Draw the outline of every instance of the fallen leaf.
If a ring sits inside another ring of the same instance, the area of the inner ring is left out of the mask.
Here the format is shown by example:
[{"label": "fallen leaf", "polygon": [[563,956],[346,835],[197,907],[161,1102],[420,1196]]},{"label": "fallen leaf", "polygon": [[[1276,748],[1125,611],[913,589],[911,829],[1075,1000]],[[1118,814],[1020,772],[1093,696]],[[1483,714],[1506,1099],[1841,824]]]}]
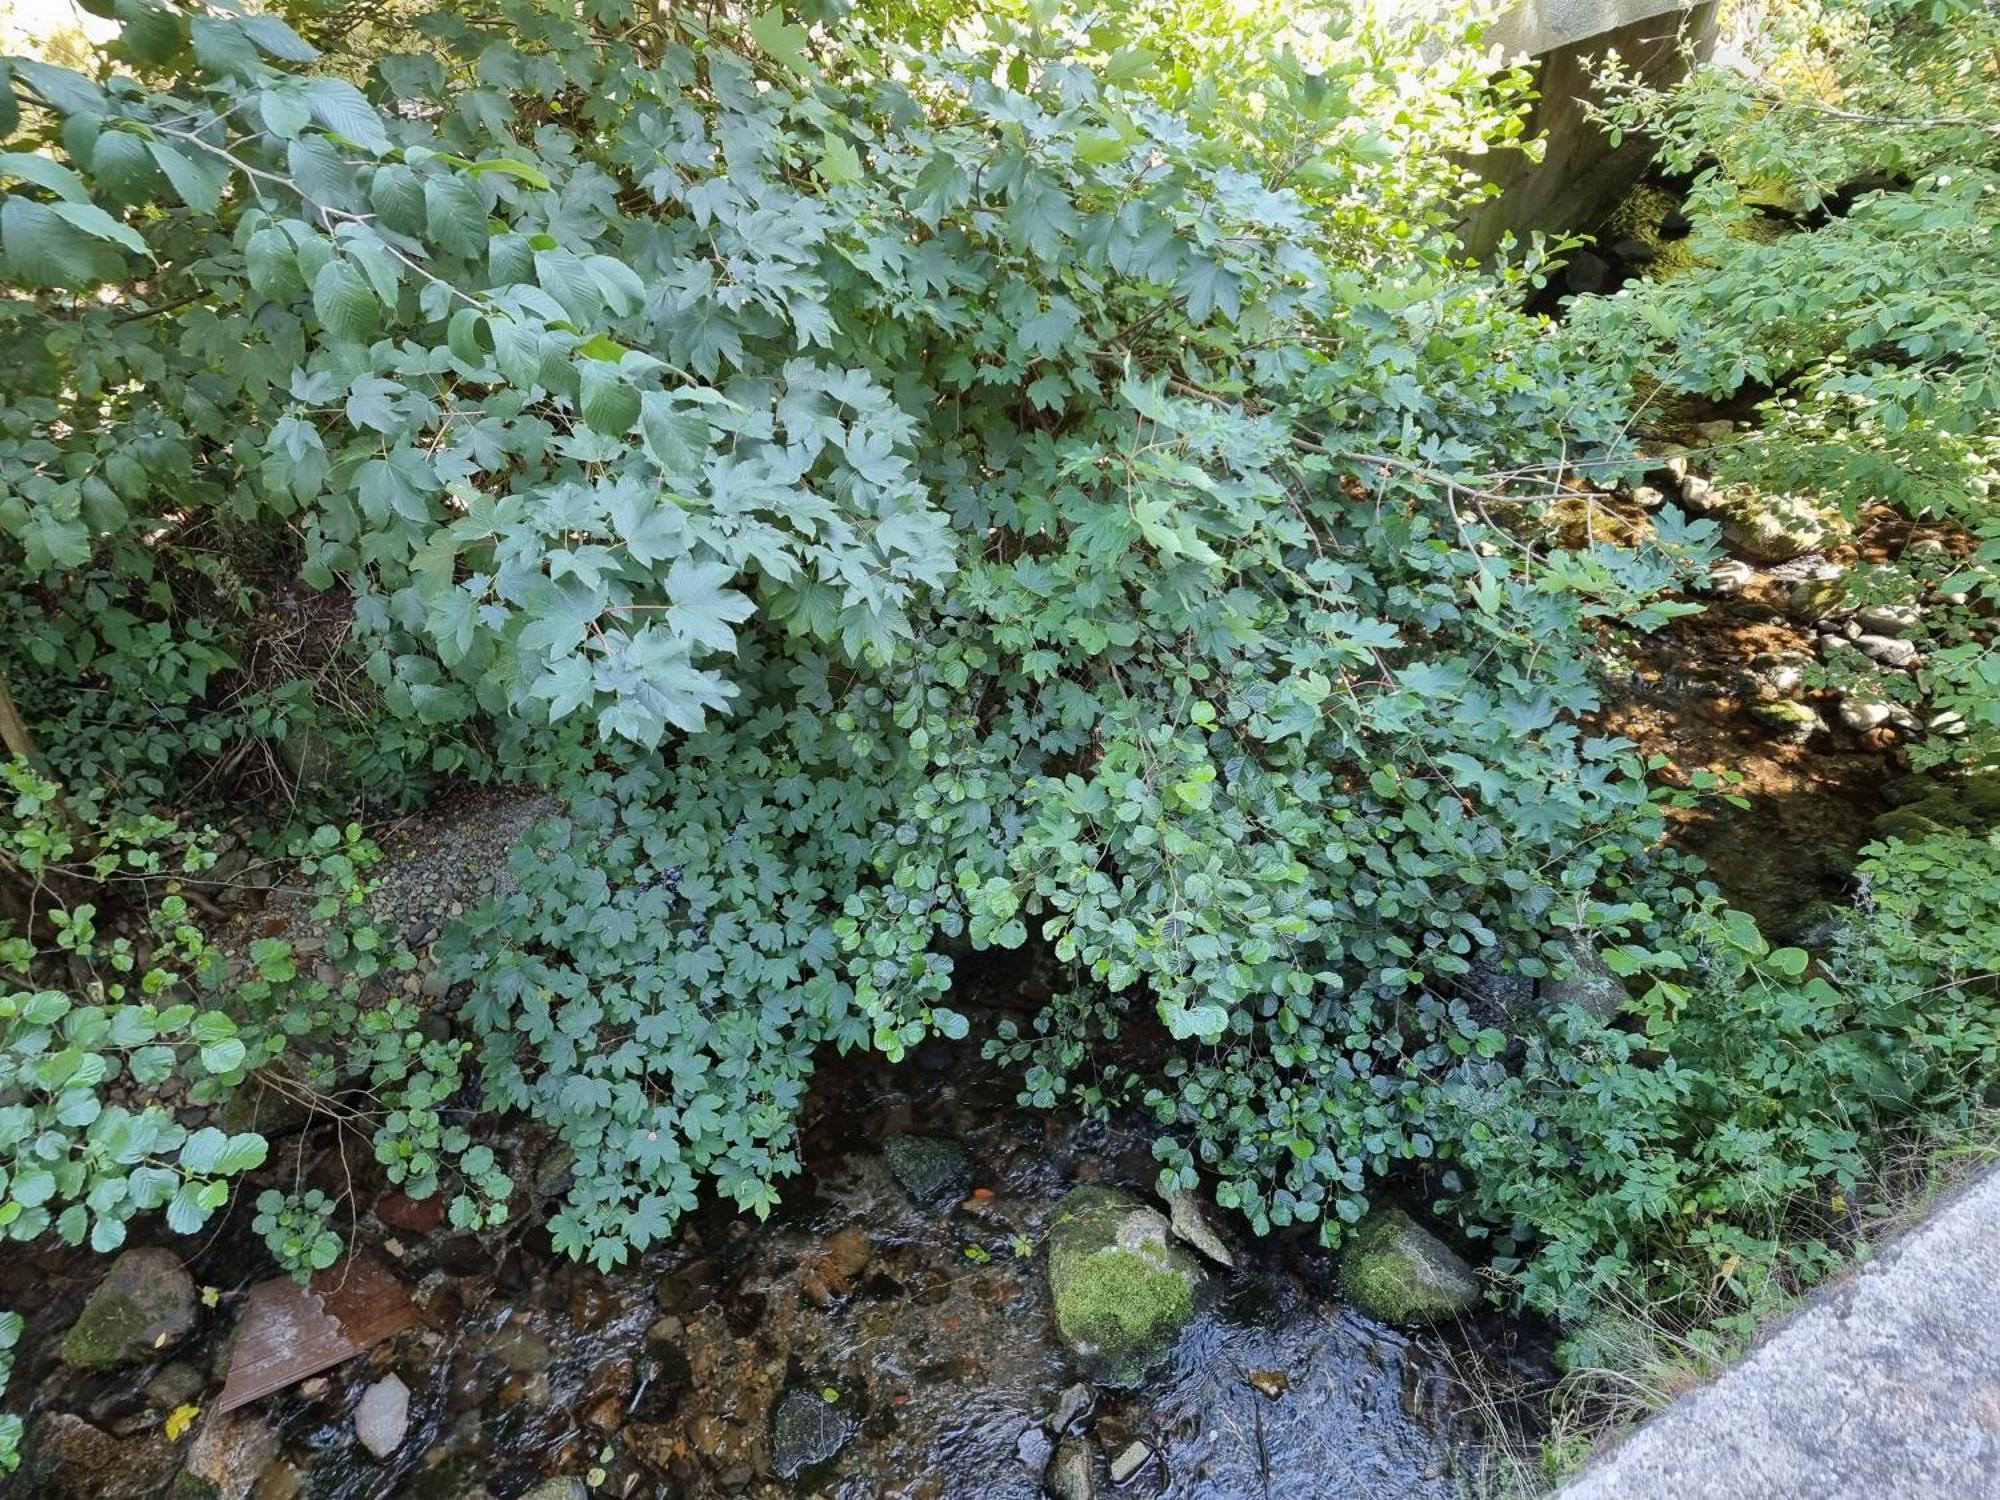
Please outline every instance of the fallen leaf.
[{"label": "fallen leaf", "polygon": [[199,1415],[201,1408],[193,1404],[182,1404],[173,1410],[166,1419],[164,1430],[169,1441],[178,1442],[189,1430]]}]

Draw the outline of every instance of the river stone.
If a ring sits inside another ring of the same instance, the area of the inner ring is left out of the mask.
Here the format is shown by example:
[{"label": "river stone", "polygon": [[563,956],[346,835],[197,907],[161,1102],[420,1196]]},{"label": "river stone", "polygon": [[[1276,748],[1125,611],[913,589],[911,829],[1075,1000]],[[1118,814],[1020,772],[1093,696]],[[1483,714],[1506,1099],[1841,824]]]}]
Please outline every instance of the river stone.
[{"label": "river stone", "polygon": [[1629,996],[1623,982],[1607,965],[1590,939],[1571,933],[1562,939],[1573,972],[1564,978],[1548,977],[1540,982],[1538,994],[1542,1005],[1549,1010],[1572,1004],[1602,1022],[1608,1022],[1627,1003]]},{"label": "river stone", "polygon": [[362,1446],[379,1458],[386,1458],[401,1445],[408,1431],[410,1394],[406,1385],[393,1373],[368,1387],[354,1410],[354,1423],[357,1437]]},{"label": "river stone", "polygon": [[1350,1232],[1340,1260],[1341,1281],[1348,1298],[1361,1310],[1383,1321],[1398,1324],[1423,1323],[1467,1311],[1480,1301],[1481,1282],[1469,1263],[1399,1208],[1383,1208],[1371,1211]]},{"label": "river stone", "polygon": [[1726,546],[1755,562],[1774,564],[1785,562],[1828,545],[1840,535],[1840,525],[1835,515],[1803,498],[1789,495],[1742,491],[1733,495],[1722,514],[1722,538]]},{"label": "river stone", "polygon": [[797,1387],[783,1395],[772,1416],[771,1460],[774,1473],[786,1480],[837,1455],[853,1434],[853,1424],[846,1412],[817,1392]]},{"label": "river stone", "polygon": [[22,1464],[8,1491],[42,1500],[150,1500],[171,1482],[180,1461],[176,1447],[158,1431],[120,1439],[69,1413],[52,1411],[37,1419],[27,1435]]},{"label": "river stone", "polygon": [[1148,1366],[1172,1346],[1194,1314],[1196,1296],[1207,1279],[1198,1260],[1174,1238],[1169,1219],[1125,1191],[1088,1184],[1074,1189],[1060,1203],[1050,1234],[1049,1274],[1059,1335],[1095,1379],[1112,1384],[1135,1384]]},{"label": "river stone", "polygon": [[1808,624],[1818,624],[1841,614],[1847,601],[1848,587],[1844,576],[1836,574],[1805,580],[1793,586],[1788,597],[1787,610],[1792,617]]},{"label": "river stone", "polygon": [[589,1489],[582,1480],[572,1477],[559,1477],[542,1481],[520,1496],[518,1500],[589,1500]]},{"label": "river stone", "polygon": [[1865,633],[1855,638],[1853,645],[1879,663],[1893,668],[1906,669],[1916,665],[1920,657],[1917,647],[1911,642],[1892,636]]},{"label": "river stone", "polygon": [[1172,1230],[1182,1240],[1211,1260],[1228,1269],[1234,1269],[1234,1256],[1211,1222],[1204,1202],[1200,1195],[1190,1190],[1180,1189],[1165,1195]]},{"label": "river stone", "polygon": [[1095,1500],[1098,1493],[1094,1449],[1086,1438],[1064,1438],[1058,1446],[1044,1478],[1044,1487],[1051,1500]]},{"label": "river stone", "polygon": [[1145,1467],[1152,1457],[1152,1450],[1145,1442],[1135,1441],[1129,1444],[1109,1462],[1109,1475],[1113,1486],[1122,1486]]},{"label": "river stone", "polygon": [[185,1469],[174,1490],[174,1500],[248,1500],[261,1475],[279,1456],[281,1445],[279,1434],[251,1410],[239,1410],[207,1418],[189,1442]]},{"label": "river stone", "polygon": [[158,1351],[185,1336],[194,1326],[196,1292],[193,1280],[174,1253],[163,1249],[133,1249],[121,1254],[87,1301],[86,1306],[61,1343],[61,1358],[73,1367],[102,1369],[151,1360]]},{"label": "river stone", "polygon": [[924,1207],[938,1207],[965,1197],[974,1183],[970,1158],[957,1142],[935,1137],[899,1135],[886,1138],[881,1151],[892,1175],[914,1201]]},{"label": "river stone", "polygon": [[1094,1389],[1085,1382],[1077,1382],[1065,1389],[1047,1423],[1051,1430],[1060,1435],[1069,1433],[1094,1413],[1097,1398]]},{"label": "river stone", "polygon": [[1824,726],[1817,712],[1808,705],[1788,700],[1754,704],[1750,710],[1751,717],[1782,739],[1791,742],[1804,743],[1822,730]]}]

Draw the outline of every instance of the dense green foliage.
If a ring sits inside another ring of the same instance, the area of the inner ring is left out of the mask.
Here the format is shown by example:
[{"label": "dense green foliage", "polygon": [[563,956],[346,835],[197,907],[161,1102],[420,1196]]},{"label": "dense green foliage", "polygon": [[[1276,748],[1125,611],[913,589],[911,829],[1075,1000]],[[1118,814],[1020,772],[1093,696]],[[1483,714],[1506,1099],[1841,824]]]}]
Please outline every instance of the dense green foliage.
[{"label": "dense green foliage", "polygon": [[[1937,737],[1917,751],[1920,762],[1986,762],[2000,747],[2000,668],[1987,623],[2000,583],[2000,231],[2000,78],[1993,65],[2000,27],[1992,8],[1966,0],[1834,1],[1775,9],[1751,43],[1760,72],[1708,67],[1668,94],[1642,88],[1614,73],[1612,123],[1658,137],[1666,166],[1697,175],[1689,206],[1708,272],[1581,304],[1570,326],[1578,357],[1609,373],[1640,374],[1665,396],[1759,394],[1757,427],[1712,456],[1719,478],[1824,499],[1857,516],[1875,504],[1962,529],[1965,547],[1910,553],[1850,575],[1843,588],[1855,602],[1925,603],[1925,666],[1901,691],[1957,718],[1968,738]],[[1772,211],[1807,230],[1748,243],[1733,230]]]},{"label": "dense green foliage", "polygon": [[[575,1157],[555,1243],[604,1266],[660,1239],[708,1185],[762,1213],[797,1166],[794,1115],[822,1054],[968,1035],[949,988],[969,951],[1042,947],[1065,976],[1047,1007],[985,1039],[1038,1107],[1138,1102],[1159,1117],[1162,1181],[1207,1185],[1258,1228],[1309,1223],[1333,1243],[1388,1177],[1431,1184],[1535,1303],[1570,1314],[1616,1285],[1671,1295],[1720,1279],[1745,1301],[1830,1259],[1794,1233],[1803,1203],[1854,1188],[1891,1132],[1962,1117],[1996,1046],[1989,988],[2000,867],[1978,837],[1890,847],[1863,869],[1872,899],[1822,955],[1770,947],[1664,843],[1667,792],[1631,744],[1596,732],[1605,638],[1684,614],[1716,528],[1664,509],[1636,542],[1562,541],[1543,504],[1573,464],[1637,475],[1626,437],[1641,393],[1773,390],[1761,432],[1724,456],[1730,477],[1953,518],[1971,545],[1855,584],[1887,602],[1941,594],[1924,691],[1970,726],[1925,755],[1977,763],[2000,723],[1979,615],[1992,582],[1992,121],[1856,130],[1843,112],[1773,108],[1706,74],[1670,98],[1625,87],[1612,108],[1692,170],[1712,273],[1576,306],[1562,332],[1519,310],[1542,264],[1465,265],[1451,227],[1481,191],[1464,158],[1518,142],[1528,80],[1482,54],[1475,26],[1117,7],[1083,26],[1051,7],[678,14],[494,0],[383,18],[384,55],[323,59],[283,20],[161,0],[119,0],[120,35],[94,76],[15,59],[1,97],[0,682],[17,699],[3,873],[29,895],[0,961],[0,1169],[8,1233],[116,1245],[138,1209],[193,1228],[264,1155],[259,1137],[175,1123],[256,1076],[373,1144],[383,1177],[471,1228],[497,1221],[514,1184],[451,1101],[529,1114]],[[371,916],[362,830],[327,827],[296,845],[321,958],[268,935],[224,956],[167,880],[210,859],[194,813],[241,786],[285,786],[323,803],[414,799],[437,773],[504,773],[548,784],[563,805],[514,856],[511,883],[443,936],[455,1032],[403,981],[418,960]],[[1862,90],[1958,78],[1987,19],[1837,8],[1816,19]],[[1746,182],[1783,176],[1804,213],[1867,169],[1903,175],[1777,244],[1726,239]],[[329,1198],[269,1188],[255,1226],[301,1274],[338,1254]],[[1600,950],[1635,998],[1608,1019],[1534,1000]],[[1925,264],[1908,287],[1883,250],[1916,234]]]}]

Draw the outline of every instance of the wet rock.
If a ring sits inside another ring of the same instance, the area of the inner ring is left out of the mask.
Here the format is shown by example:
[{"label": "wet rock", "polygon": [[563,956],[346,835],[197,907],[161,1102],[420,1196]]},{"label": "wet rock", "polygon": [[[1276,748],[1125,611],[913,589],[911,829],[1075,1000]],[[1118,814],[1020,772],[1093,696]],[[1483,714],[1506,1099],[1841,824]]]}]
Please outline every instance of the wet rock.
[{"label": "wet rock", "polygon": [[149,1360],[187,1334],[194,1325],[196,1293],[193,1281],[175,1254],[163,1249],[134,1249],[121,1254],[90,1297],[84,1309],[63,1340],[60,1352],[65,1362],[81,1368],[102,1369]]},{"label": "wet rock", "polygon": [[1602,292],[1612,283],[1612,268],[1609,262],[1590,251],[1579,250],[1572,255],[1564,271],[1564,282],[1570,293],[1591,294]]},{"label": "wet rock", "polygon": [[189,1500],[197,1491],[201,1500],[248,1500],[261,1475],[279,1458],[280,1436],[254,1412],[242,1409],[204,1420],[189,1445],[182,1483],[177,1487],[175,1500]]},{"label": "wet rock", "polygon": [[1234,1269],[1235,1257],[1212,1224],[1205,1202],[1198,1193],[1183,1189],[1165,1195],[1171,1227],[1175,1235],[1212,1261],[1228,1269]]},{"label": "wet rock", "polygon": [[1371,1210],[1351,1232],[1340,1258],[1341,1283],[1349,1299],[1363,1311],[1389,1323],[1421,1323],[1468,1311],[1480,1301],[1481,1283],[1471,1266],[1452,1249],[1398,1208]]},{"label": "wet rock", "polygon": [[836,1456],[853,1434],[854,1424],[845,1411],[818,1392],[799,1388],[785,1392],[772,1416],[771,1459],[773,1470],[779,1477],[789,1479]]},{"label": "wet rock", "polygon": [[67,1412],[50,1412],[35,1420],[24,1445],[22,1466],[12,1481],[11,1492],[44,1500],[151,1500],[170,1482],[179,1464],[179,1453],[159,1431],[125,1438],[116,1437]]},{"label": "wet rock", "polygon": [[145,1394],[146,1403],[156,1410],[171,1411],[182,1404],[197,1403],[207,1384],[207,1377],[188,1363],[172,1361],[162,1367],[147,1384]]},{"label": "wet rock", "polygon": [[1658,259],[1658,251],[1643,240],[1628,238],[1610,244],[1608,252],[1615,261],[1628,267],[1641,267],[1649,265]]},{"label": "wet rock", "polygon": [[1058,1332],[1067,1346],[1099,1380],[1120,1384],[1136,1383],[1146,1367],[1171,1348],[1194,1313],[1196,1296],[1207,1280],[1199,1262],[1173,1238],[1169,1220],[1128,1193],[1099,1186],[1076,1187],[1061,1201],[1050,1233],[1049,1272]]},{"label": "wet rock", "polygon": [[516,1326],[501,1330],[491,1337],[488,1348],[492,1355],[510,1371],[521,1374],[534,1374],[547,1369],[553,1357],[547,1338],[531,1328]]},{"label": "wet rock", "polygon": [[354,1424],[357,1438],[361,1445],[378,1458],[386,1458],[400,1446],[408,1432],[410,1395],[408,1388],[396,1375],[390,1374],[366,1388],[354,1412]]},{"label": "wet rock", "polygon": [[1022,1429],[1017,1439],[1016,1455],[1023,1467],[1032,1473],[1039,1474],[1045,1470],[1053,1453],[1054,1443],[1043,1428],[1039,1425],[1032,1424]]},{"label": "wet rock", "polygon": [[543,1480],[520,1496],[520,1500],[589,1500],[589,1489],[581,1479],[570,1477],[561,1477]]},{"label": "wet rock", "polygon": [[444,1197],[439,1193],[424,1199],[414,1199],[397,1189],[383,1194],[377,1199],[374,1210],[376,1218],[386,1227],[412,1234],[428,1234],[442,1225],[445,1217]]},{"label": "wet rock", "polygon": [[1780,563],[1827,546],[1841,535],[1842,525],[1834,514],[1800,497],[1738,490],[1729,500],[1722,514],[1722,538],[1726,546],[1755,562]]},{"label": "wet rock", "polygon": [[1911,642],[1895,637],[1863,633],[1852,642],[1854,646],[1877,662],[1893,668],[1905,669],[1915,666],[1920,659],[1920,652]]},{"label": "wet rock", "polygon": [[1133,1441],[1110,1460],[1109,1475],[1113,1485],[1122,1485],[1138,1474],[1153,1458],[1153,1449],[1142,1441]]},{"label": "wet rock", "polygon": [[1291,1382],[1288,1372],[1277,1370],[1259,1369],[1247,1372],[1245,1379],[1257,1391],[1269,1399],[1277,1400],[1289,1391]]},{"label": "wet rock", "polygon": [[1051,1500],[1096,1500],[1099,1493],[1096,1476],[1096,1453],[1089,1440],[1081,1438],[1067,1438],[1057,1445],[1054,1456],[1044,1476],[1044,1488]]},{"label": "wet rock", "polygon": [[956,1142],[940,1138],[898,1134],[885,1140],[881,1150],[891,1173],[914,1202],[923,1207],[938,1207],[964,1197],[974,1184],[970,1158]]},{"label": "wet rock", "polygon": [[802,1289],[818,1306],[827,1307],[849,1295],[873,1257],[874,1243],[859,1225],[850,1225],[827,1237],[807,1265],[801,1280]]},{"label": "wet rock", "polygon": [[1824,727],[1817,712],[1808,705],[1789,700],[1754,704],[1750,710],[1751,717],[1782,739],[1797,743],[1807,742]]},{"label": "wet rock", "polygon": [[1080,1424],[1089,1418],[1095,1410],[1097,1397],[1094,1389],[1088,1383],[1076,1382],[1064,1391],[1048,1421],[1049,1428],[1059,1435],[1067,1434],[1079,1428]]},{"label": "wet rock", "polygon": [[1538,997],[1544,1008],[1555,1009],[1566,1005],[1579,1007],[1601,1022],[1608,1022],[1627,1002],[1629,997],[1622,980],[1605,964],[1594,943],[1585,937],[1571,933],[1560,940],[1567,954],[1568,972],[1560,977],[1552,975],[1539,982]]}]

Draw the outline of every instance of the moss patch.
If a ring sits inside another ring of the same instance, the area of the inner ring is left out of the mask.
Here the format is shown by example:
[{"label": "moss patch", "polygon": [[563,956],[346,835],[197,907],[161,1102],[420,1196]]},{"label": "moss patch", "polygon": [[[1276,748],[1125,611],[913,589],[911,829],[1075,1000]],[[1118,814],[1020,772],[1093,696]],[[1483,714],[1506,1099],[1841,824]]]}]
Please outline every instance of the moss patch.
[{"label": "moss patch", "polygon": [[1095,1187],[1076,1188],[1063,1202],[1050,1238],[1050,1277],[1059,1334],[1098,1380],[1116,1384],[1133,1383],[1174,1341],[1195,1311],[1196,1295],[1206,1278],[1197,1261],[1175,1241],[1165,1217],[1126,1193]]},{"label": "moss patch", "polygon": [[1379,1209],[1369,1213],[1351,1233],[1341,1260],[1341,1280],[1348,1299],[1363,1311],[1390,1323],[1421,1323],[1467,1311],[1479,1301],[1481,1287],[1476,1274],[1463,1259],[1399,1209]]}]

